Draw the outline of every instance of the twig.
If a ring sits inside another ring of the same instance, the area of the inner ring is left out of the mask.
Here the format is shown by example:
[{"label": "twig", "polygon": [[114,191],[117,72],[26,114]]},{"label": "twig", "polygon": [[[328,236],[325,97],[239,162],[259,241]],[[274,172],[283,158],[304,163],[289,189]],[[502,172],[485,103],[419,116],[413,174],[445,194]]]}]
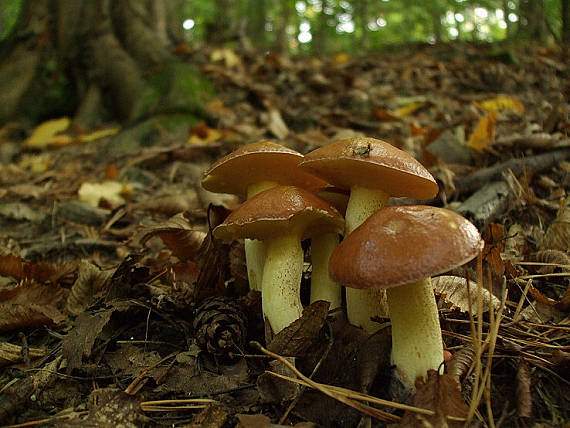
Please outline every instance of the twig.
[{"label": "twig", "polygon": [[145,375],[153,369],[157,367],[165,361],[177,355],[177,351],[168,355],[156,363],[142,370],[140,374],[131,383],[125,390],[124,392],[130,395],[135,394],[137,385],[141,382]]},{"label": "twig", "polygon": [[454,183],[458,193],[464,193],[479,188],[484,184],[488,182],[502,179],[502,174],[506,171],[510,169],[514,175],[520,175],[524,170],[529,173],[551,168],[561,162],[570,158],[570,149],[562,149],[520,159],[513,159],[484,168],[470,174],[457,178]]}]

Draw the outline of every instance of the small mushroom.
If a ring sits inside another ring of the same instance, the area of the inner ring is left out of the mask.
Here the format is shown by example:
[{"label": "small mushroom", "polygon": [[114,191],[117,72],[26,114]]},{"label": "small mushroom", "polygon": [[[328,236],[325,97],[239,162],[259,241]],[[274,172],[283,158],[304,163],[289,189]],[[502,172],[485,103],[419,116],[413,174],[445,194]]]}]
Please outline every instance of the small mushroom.
[{"label": "small mushroom", "polygon": [[277,333],[301,316],[302,308],[299,294],[303,267],[303,251],[301,245],[302,240],[329,233],[339,234],[344,226],[344,220],[335,208],[308,191],[292,186],[276,186],[260,193],[249,199],[227,217],[225,221],[214,229],[214,237],[227,240],[242,238],[258,239],[266,245],[266,256],[262,279],[262,305],[264,314],[273,332]]},{"label": "small mushroom", "polygon": [[[308,153],[299,165],[299,167],[315,174],[337,187],[350,190],[350,196],[346,210],[346,228],[345,235],[349,234],[372,214],[385,206],[390,196],[403,196],[419,199],[430,199],[436,196],[438,189],[436,181],[422,165],[409,154],[381,140],[364,137],[357,137],[337,141]],[[383,291],[366,291],[347,289],[347,314],[349,322],[371,332],[377,331],[379,325],[370,319],[375,316],[387,316],[385,305],[385,295]]]},{"label": "small mushroom", "polygon": [[482,249],[483,242],[476,227],[458,214],[442,208],[417,205],[415,206],[388,207],[376,212],[341,243],[332,255],[329,266],[331,277],[347,286],[362,289],[386,289],[392,329],[392,360],[401,381],[413,391],[416,378],[426,376],[429,369],[438,370],[444,359],[439,317],[430,277],[444,272],[466,263],[478,255]]},{"label": "small mushroom", "polygon": [[[212,192],[233,194],[248,199],[262,191],[280,184],[294,185],[311,190],[315,190],[323,186],[325,182],[318,178],[297,168],[304,156],[300,153],[274,142],[268,141],[260,141],[242,146],[233,152],[216,161],[205,173],[202,183],[203,188]],[[247,239],[245,243],[246,262],[250,287],[254,290],[260,290],[264,259],[264,249],[262,244],[258,241]]]}]

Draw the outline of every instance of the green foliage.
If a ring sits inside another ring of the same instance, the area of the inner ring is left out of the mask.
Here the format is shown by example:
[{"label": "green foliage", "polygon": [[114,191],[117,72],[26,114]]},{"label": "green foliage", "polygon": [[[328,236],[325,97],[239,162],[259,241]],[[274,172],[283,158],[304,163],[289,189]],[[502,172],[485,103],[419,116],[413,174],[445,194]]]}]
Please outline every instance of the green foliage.
[{"label": "green foliage", "polygon": [[[224,16],[232,16],[231,25],[237,32],[258,19],[257,13],[264,13],[266,23],[264,37],[258,36],[252,41],[254,46],[264,49],[273,49],[275,41],[280,39],[278,32],[285,31],[288,51],[295,54],[314,54],[361,51],[368,49],[378,49],[388,45],[416,42],[431,43],[457,40],[497,42],[519,35],[529,17],[523,16],[520,6],[521,0],[380,0],[289,0],[281,2],[250,0],[239,2],[230,0],[218,1],[191,0],[184,11],[185,17],[191,17],[196,23],[195,27],[187,32],[189,39],[195,41],[208,40],[208,23],[219,18],[220,14],[216,5],[230,5],[231,13],[224,9]],[[547,28],[559,39],[562,28],[561,15],[561,0],[544,0]]]},{"label": "green foliage", "polygon": [[22,0],[3,0],[0,4],[0,39],[5,39],[12,30],[19,16],[21,10],[22,4]]}]

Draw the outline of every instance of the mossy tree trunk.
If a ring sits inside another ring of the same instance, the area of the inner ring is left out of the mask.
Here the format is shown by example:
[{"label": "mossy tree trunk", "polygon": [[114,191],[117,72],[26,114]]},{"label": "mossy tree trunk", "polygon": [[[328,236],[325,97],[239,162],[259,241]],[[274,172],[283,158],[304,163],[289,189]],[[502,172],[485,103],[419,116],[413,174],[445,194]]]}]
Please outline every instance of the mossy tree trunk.
[{"label": "mossy tree trunk", "polygon": [[10,36],[0,46],[0,73],[4,78],[0,83],[0,122],[23,117],[38,120],[57,115],[72,115],[80,126],[90,127],[109,119],[130,122],[166,110],[198,109],[201,94],[183,94],[193,99],[181,101],[172,99],[173,87],[191,87],[199,92],[201,81],[197,73],[192,75],[195,85],[175,81],[183,76],[171,68],[185,66],[172,52],[172,46],[182,41],[180,24],[176,22],[176,13],[181,0],[95,0],[87,1],[65,0],[25,0],[18,22]]}]

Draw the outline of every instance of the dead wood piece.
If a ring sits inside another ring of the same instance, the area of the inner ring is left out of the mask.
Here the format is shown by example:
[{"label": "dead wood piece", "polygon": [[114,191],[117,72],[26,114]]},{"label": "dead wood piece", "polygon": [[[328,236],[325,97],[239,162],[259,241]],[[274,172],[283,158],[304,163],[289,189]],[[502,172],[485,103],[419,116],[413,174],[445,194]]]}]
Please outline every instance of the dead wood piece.
[{"label": "dead wood piece", "polygon": [[476,192],[459,206],[456,211],[472,221],[479,229],[483,229],[486,225],[506,212],[509,206],[510,194],[510,189],[506,182],[502,181],[497,181],[486,185]]},{"label": "dead wood piece", "polygon": [[457,193],[461,194],[478,188],[491,181],[495,181],[501,179],[503,173],[510,169],[516,177],[524,172],[534,172],[544,170],[552,167],[561,162],[570,158],[570,149],[562,149],[520,159],[513,159],[485,168],[464,176],[456,178],[455,183]]}]

